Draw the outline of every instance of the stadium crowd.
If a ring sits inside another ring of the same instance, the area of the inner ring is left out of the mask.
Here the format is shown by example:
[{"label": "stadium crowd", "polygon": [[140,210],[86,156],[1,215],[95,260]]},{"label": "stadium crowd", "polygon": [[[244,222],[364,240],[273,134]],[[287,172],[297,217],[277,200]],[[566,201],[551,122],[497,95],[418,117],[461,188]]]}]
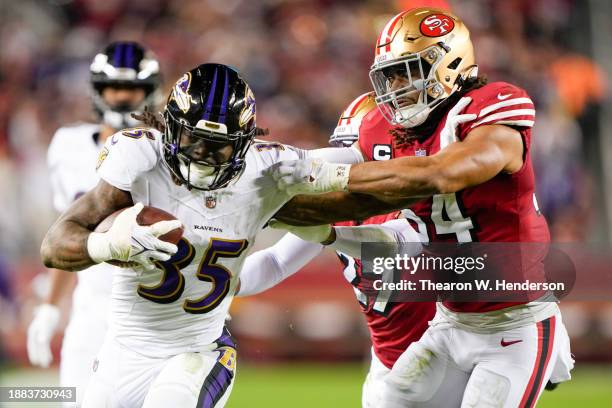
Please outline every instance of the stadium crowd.
[{"label": "stadium crowd", "polygon": [[270,0],[258,1],[236,0],[58,0],[41,1],[2,2],[0,17],[0,189],[3,193],[0,229],[0,295],[15,314],[3,316],[2,330],[24,330],[29,321],[27,304],[33,304],[29,280],[42,269],[38,255],[41,238],[56,215],[52,210],[46,164],[46,150],[55,129],[67,123],[90,120],[89,69],[91,57],[112,39],[136,40],[150,47],[160,59],[166,90],[182,72],[204,61],[217,61],[236,66],[253,87],[259,103],[258,124],[271,130],[270,138],[306,148],[325,145],[340,112],[355,96],[372,88],[368,76],[376,36],[389,17],[402,9],[431,4],[451,7],[469,25],[481,71],[492,81],[501,79],[524,86],[536,103],[537,119],[534,131],[536,169],[540,207],[549,220],[554,241],[584,241],[596,220],[593,212],[595,166],[589,154],[597,143],[598,131],[596,120],[599,104],[606,96],[605,77],[582,45],[589,43],[588,30],[582,29],[589,17],[584,3],[576,0],[436,1],[401,0],[384,2],[372,0]]}]

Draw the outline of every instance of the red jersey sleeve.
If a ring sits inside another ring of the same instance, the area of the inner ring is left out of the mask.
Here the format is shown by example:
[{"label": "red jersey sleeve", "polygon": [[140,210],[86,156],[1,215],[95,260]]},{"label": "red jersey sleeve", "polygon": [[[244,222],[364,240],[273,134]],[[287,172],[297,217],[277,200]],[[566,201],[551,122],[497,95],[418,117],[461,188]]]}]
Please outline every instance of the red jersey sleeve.
[{"label": "red jersey sleeve", "polygon": [[472,98],[472,102],[468,106],[463,113],[472,113],[478,115],[475,119],[462,125],[459,130],[459,136],[462,140],[471,130],[484,125],[505,125],[516,128],[520,131],[532,128],[535,120],[535,110],[533,102],[525,90],[511,84],[503,82],[495,82],[484,86],[478,89],[471,91],[465,95]]}]

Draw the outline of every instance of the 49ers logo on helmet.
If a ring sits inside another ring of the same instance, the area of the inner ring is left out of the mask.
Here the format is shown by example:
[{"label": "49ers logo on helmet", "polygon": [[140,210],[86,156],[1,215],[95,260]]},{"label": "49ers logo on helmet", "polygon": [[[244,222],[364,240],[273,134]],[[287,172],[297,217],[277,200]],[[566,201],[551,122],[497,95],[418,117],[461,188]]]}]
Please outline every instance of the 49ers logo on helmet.
[{"label": "49ers logo on helmet", "polygon": [[429,16],[422,20],[420,26],[420,30],[422,34],[428,37],[436,37],[443,36],[447,34],[453,30],[455,24],[452,18],[448,16],[441,14],[434,14]]}]

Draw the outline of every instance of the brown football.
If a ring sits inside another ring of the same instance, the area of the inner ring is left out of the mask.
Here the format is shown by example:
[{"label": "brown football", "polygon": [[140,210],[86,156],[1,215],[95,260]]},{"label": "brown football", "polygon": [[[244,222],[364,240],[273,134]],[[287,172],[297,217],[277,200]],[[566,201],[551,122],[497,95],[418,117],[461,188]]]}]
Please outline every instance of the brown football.
[{"label": "brown football", "polygon": [[[149,206],[144,206],[140,213],[138,215],[136,220],[139,225],[143,226],[147,226],[163,220],[176,220],[177,218],[171,214],[163,210]],[[117,216],[123,211],[129,207],[115,211],[106,218],[95,228],[94,232],[105,232],[109,230]],[[176,245],[183,236],[184,229],[181,225],[181,227],[173,230],[159,237],[162,240]],[[111,260],[108,263],[118,266],[125,267],[129,267],[134,266],[134,263]]]}]

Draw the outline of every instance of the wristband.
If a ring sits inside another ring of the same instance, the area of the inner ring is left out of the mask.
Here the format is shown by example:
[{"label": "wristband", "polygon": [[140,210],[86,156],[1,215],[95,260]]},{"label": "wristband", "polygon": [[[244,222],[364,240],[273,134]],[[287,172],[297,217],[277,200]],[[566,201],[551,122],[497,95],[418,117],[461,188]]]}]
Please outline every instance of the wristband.
[{"label": "wristband", "polygon": [[112,258],[108,240],[105,233],[91,232],[88,237],[87,242],[87,252],[90,258],[96,263],[100,263],[108,260]]}]

